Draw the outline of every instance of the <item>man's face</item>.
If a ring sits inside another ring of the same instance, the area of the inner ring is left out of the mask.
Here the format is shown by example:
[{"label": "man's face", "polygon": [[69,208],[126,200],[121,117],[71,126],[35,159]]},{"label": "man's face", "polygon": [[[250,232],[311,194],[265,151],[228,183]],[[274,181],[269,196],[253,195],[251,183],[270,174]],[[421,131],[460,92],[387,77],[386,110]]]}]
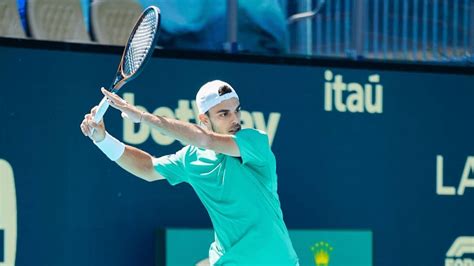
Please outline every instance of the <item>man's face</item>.
[{"label": "man's face", "polygon": [[233,135],[241,129],[241,109],[239,100],[236,98],[230,98],[232,99],[225,100],[219,104],[211,108],[205,116],[201,120],[209,129],[217,133],[224,134],[233,134]]}]

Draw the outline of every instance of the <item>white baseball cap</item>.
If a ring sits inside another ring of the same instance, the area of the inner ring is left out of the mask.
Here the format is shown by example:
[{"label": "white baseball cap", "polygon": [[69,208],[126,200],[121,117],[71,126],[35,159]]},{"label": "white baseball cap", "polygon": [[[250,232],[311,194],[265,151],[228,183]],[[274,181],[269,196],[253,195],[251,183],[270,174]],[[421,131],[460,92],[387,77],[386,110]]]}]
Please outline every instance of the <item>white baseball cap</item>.
[{"label": "white baseball cap", "polygon": [[[226,100],[233,98],[239,98],[237,94],[233,88],[227,83],[223,81],[219,80],[214,80],[209,82],[208,82],[201,87],[198,92],[196,96],[196,103],[200,114],[205,114],[208,110]],[[226,93],[221,90],[226,87],[232,91]]]}]

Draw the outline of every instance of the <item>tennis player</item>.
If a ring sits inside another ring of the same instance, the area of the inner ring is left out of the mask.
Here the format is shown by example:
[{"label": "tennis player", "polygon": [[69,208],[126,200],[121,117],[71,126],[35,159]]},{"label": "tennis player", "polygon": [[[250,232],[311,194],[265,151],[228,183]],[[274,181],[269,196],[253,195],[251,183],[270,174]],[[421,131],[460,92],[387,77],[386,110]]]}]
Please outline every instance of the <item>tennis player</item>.
[{"label": "tennis player", "polygon": [[147,181],[166,180],[172,185],[185,182],[191,185],[209,213],[215,233],[215,240],[211,245],[209,251],[209,265],[298,265],[298,259],[291,242],[283,217],[277,192],[276,160],[270,148],[267,133],[253,129],[241,129],[239,97],[233,88],[226,82],[215,80],[202,85],[196,96],[196,100],[201,126],[144,112],[129,104],[117,95],[102,89],[103,94],[107,96],[111,106],[121,111],[123,116],[137,123],[144,123],[155,129],[188,145],[173,154],[155,158],[146,152],[124,144],[110,135],[106,130],[103,121],[97,124],[91,121],[97,107],[84,117],[80,127],[84,135],[89,137],[109,158],[127,171]]}]

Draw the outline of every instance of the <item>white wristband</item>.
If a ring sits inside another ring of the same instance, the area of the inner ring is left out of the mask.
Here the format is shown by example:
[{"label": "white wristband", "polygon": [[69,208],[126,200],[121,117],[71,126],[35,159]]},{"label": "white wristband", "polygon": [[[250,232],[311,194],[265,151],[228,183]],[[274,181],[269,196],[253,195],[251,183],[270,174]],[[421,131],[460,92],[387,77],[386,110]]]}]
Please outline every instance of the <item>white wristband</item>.
[{"label": "white wristband", "polygon": [[102,141],[98,142],[93,141],[95,142],[94,143],[110,160],[115,161],[119,159],[124,152],[125,150],[125,144],[121,142],[106,132],[106,136],[105,137]]}]

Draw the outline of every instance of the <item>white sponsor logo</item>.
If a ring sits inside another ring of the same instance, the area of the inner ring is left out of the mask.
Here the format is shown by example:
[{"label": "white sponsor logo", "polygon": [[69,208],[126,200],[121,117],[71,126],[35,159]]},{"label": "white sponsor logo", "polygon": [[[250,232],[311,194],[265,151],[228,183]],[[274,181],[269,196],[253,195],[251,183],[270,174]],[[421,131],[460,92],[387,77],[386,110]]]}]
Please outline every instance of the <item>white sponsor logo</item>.
[{"label": "white sponsor logo", "polygon": [[332,71],[326,70],[324,75],[326,80],[325,85],[325,100],[324,109],[329,112],[333,110],[333,106],[335,107],[336,111],[341,112],[361,113],[365,112],[370,113],[383,113],[383,87],[380,83],[380,75],[376,74],[368,76],[369,83],[363,85],[355,82],[347,83],[343,83],[343,75],[336,75],[334,76]]},{"label": "white sponsor logo", "polygon": [[[442,155],[437,155],[436,166],[437,166],[436,171],[436,193],[439,195],[456,195],[456,188],[453,186],[448,186],[444,185],[444,172],[443,174],[444,159]],[[463,196],[465,191],[468,187],[474,188],[474,178],[469,178],[474,171],[474,156],[468,156],[466,161],[462,175],[457,190],[457,195]]]},{"label": "white sponsor logo", "polygon": [[[131,144],[142,144],[148,139],[150,135],[155,142],[160,145],[170,145],[176,140],[161,133],[154,129],[150,130],[149,126],[142,124],[137,125],[126,119],[123,119],[123,140]],[[271,145],[274,139],[278,126],[281,114],[276,112],[271,112],[266,122],[263,112],[251,112],[242,110],[241,113],[242,128],[255,128],[267,132],[270,144]],[[178,100],[178,107],[174,110],[168,107],[158,107],[151,113],[157,115],[180,120],[186,122],[195,122],[198,115],[198,110],[195,101],[183,100]],[[145,107],[135,104],[135,95],[132,93],[124,93],[123,96],[124,100],[142,110],[147,111]]]},{"label": "white sponsor logo", "polygon": [[474,266],[474,260],[470,258],[462,257],[466,254],[474,254],[474,237],[470,236],[459,236],[454,242],[447,252],[445,262],[445,266]]},{"label": "white sponsor logo", "polygon": [[7,161],[0,159],[0,228],[3,232],[4,237],[2,246],[5,248],[2,252],[3,256],[3,260],[0,260],[0,266],[15,266],[17,235],[17,218],[16,197],[14,180],[13,169]]}]

